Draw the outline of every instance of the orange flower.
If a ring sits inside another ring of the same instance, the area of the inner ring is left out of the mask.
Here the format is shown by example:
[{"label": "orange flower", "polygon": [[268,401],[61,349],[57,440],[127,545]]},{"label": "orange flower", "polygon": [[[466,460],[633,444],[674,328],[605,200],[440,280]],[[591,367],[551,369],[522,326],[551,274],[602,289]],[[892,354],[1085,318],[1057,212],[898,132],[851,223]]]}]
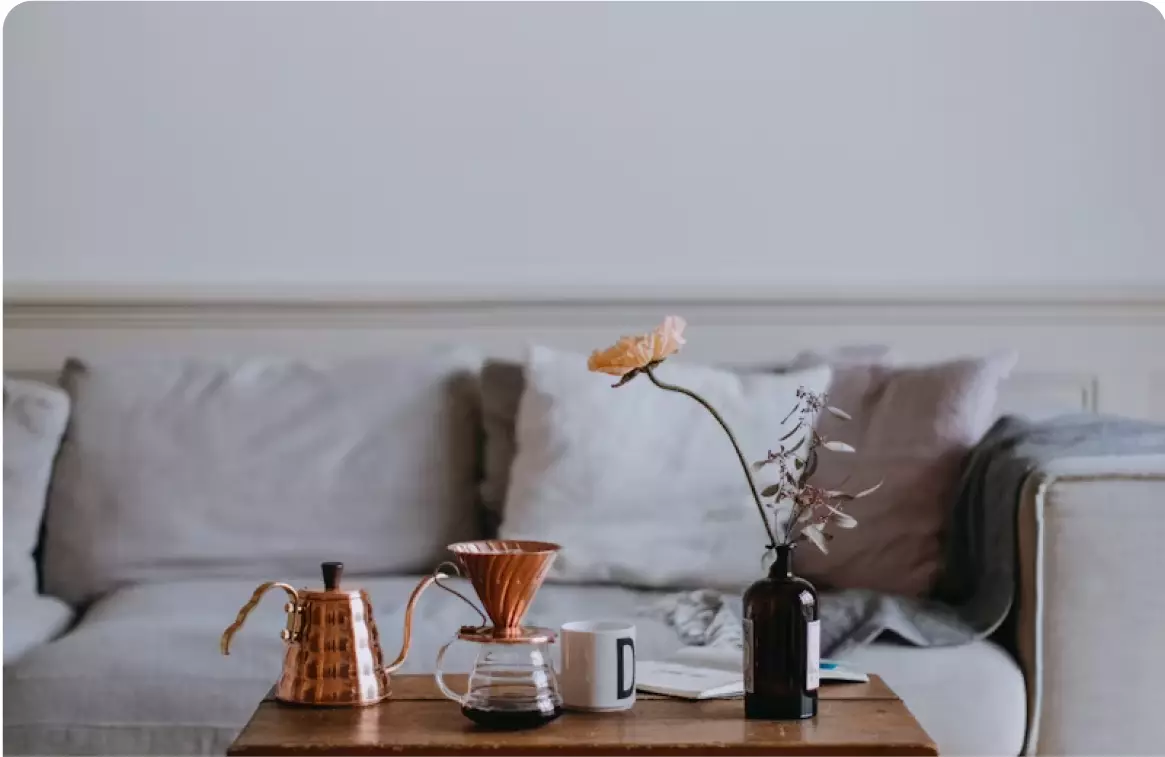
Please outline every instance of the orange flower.
[{"label": "orange flower", "polygon": [[588,361],[588,370],[618,376],[622,376],[659,362],[677,352],[685,342],[682,333],[686,325],[684,319],[678,316],[667,316],[659,327],[647,334],[636,336],[624,336],[614,345],[602,351],[597,350],[592,353]]}]

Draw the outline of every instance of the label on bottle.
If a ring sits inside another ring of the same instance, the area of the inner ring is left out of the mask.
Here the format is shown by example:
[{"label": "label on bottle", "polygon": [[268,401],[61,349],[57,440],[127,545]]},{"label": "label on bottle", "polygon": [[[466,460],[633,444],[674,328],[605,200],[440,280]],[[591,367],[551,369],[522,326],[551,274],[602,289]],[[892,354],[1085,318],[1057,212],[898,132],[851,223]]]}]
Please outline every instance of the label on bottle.
[{"label": "label on bottle", "polygon": [[820,676],[820,620],[815,620],[807,623],[806,649],[807,647],[806,689],[811,691],[819,688]]},{"label": "label on bottle", "polygon": [[743,643],[743,667],[744,687],[745,693],[754,693],[753,660],[753,624],[752,620],[745,617],[742,621],[744,638]]}]

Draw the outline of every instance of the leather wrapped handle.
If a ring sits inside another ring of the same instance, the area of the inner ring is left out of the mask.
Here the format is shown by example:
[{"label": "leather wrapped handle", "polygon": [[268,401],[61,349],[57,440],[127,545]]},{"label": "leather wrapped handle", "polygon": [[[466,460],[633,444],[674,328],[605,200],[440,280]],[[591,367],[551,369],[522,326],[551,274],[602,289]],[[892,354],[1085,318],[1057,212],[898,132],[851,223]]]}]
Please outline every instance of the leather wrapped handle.
[{"label": "leather wrapped handle", "polygon": [[235,620],[223,633],[220,643],[220,649],[223,655],[229,655],[229,646],[234,635],[242,626],[249,613],[256,607],[265,593],[272,588],[281,588],[288,594],[290,601],[285,609],[288,613],[288,626],[281,634],[285,641],[292,640],[295,634],[295,620],[299,605],[299,595],[295,588],[286,583],[273,581],[262,584],[257,588],[250,599],[240,610]]}]

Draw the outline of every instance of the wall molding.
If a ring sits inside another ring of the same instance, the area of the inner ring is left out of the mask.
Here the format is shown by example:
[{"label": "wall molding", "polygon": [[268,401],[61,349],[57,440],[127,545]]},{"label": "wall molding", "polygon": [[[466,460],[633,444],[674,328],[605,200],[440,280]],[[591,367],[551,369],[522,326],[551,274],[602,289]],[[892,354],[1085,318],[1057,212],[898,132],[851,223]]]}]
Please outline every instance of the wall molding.
[{"label": "wall molding", "polygon": [[55,327],[65,320],[77,327],[189,325],[214,324],[246,327],[331,322],[376,324],[424,317],[525,318],[536,312],[553,321],[558,317],[624,315],[667,308],[695,311],[714,322],[753,317],[764,311],[794,313],[808,321],[825,323],[852,318],[855,312],[890,323],[932,316],[942,321],[1055,319],[1070,322],[1165,322],[1165,287],[1090,289],[981,287],[969,288],[798,290],[787,293],[745,288],[583,287],[492,288],[480,287],[124,287],[38,286],[18,285],[5,287],[4,308],[6,327],[30,328]]},{"label": "wall molding", "polygon": [[96,358],[130,354],[295,354],[307,357],[417,349],[437,343],[471,344],[492,356],[518,359],[531,341],[584,353],[619,334],[647,328],[665,313],[682,313],[690,322],[690,341],[683,358],[695,361],[737,365],[775,362],[808,348],[822,349],[847,344],[890,345],[901,362],[928,361],[1004,349],[1016,350],[1021,359],[999,402],[1004,411],[1044,415],[1085,409],[1165,419],[1165,289],[1066,290],[998,288],[802,291],[786,294],[736,288],[689,290],[658,287],[498,289],[480,288],[398,289],[359,287],[179,288],[35,288],[9,286],[4,295],[5,370],[50,374],[69,356]]},{"label": "wall molding", "polygon": [[1165,286],[1103,286],[1089,287],[1048,285],[1032,286],[991,285],[903,287],[857,287],[851,286],[792,288],[786,292],[773,287],[662,284],[593,286],[527,285],[510,287],[463,285],[335,285],[271,284],[259,286],[237,285],[127,285],[4,283],[5,304],[118,304],[127,305],[193,303],[383,304],[528,303],[591,303],[602,304],[650,301],[780,303],[848,302],[863,303],[936,303],[1044,305],[1154,305],[1165,308]]}]

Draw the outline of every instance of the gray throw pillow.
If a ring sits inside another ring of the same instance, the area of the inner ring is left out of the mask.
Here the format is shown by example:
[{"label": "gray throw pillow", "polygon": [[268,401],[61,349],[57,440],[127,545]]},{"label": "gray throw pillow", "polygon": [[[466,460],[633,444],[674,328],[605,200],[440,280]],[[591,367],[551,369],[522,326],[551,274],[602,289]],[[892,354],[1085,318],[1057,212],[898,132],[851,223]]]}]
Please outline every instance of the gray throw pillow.
[{"label": "gray throw pillow", "polygon": [[125,583],[222,576],[275,579],[314,573],[322,560],[345,561],[349,575],[425,572],[445,558],[447,543],[477,536],[475,509],[477,474],[477,355],[461,350],[442,350],[422,355],[349,359],[323,364],[287,359],[218,360],[195,358],[159,358],[90,363],[69,361],[61,382],[73,399],[74,413],[61,453],[48,511],[44,553],[46,588],[78,605]]},{"label": "gray throw pillow", "polygon": [[4,377],[4,497],[3,501],[4,551],[4,593],[19,590],[35,594],[38,587],[34,557],[46,504],[46,496],[61,438],[69,418],[69,398],[61,389],[41,383]]}]

